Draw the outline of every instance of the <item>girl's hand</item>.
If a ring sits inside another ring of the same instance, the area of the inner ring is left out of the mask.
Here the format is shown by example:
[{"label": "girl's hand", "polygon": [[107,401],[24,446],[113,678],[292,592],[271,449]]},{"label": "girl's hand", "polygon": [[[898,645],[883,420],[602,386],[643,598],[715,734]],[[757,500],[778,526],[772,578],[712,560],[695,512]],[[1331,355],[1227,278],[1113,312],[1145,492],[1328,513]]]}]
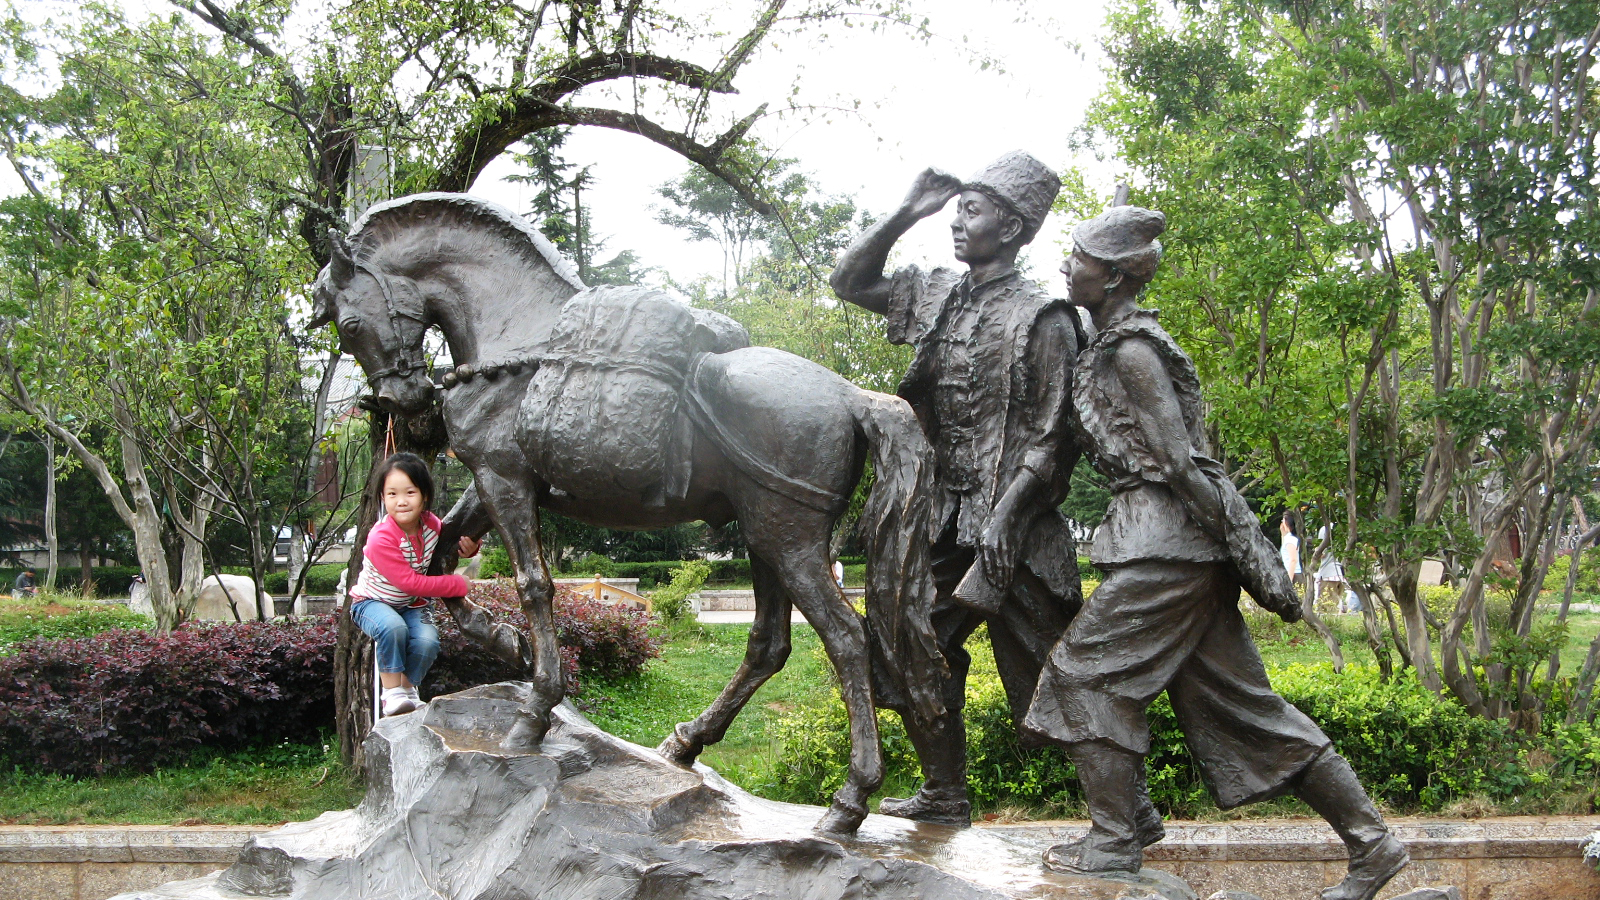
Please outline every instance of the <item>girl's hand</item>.
[{"label": "girl's hand", "polygon": [[458,542],[458,552],[460,557],[465,558],[470,558],[476,556],[481,547],[481,540],[476,540],[467,536],[461,536]]}]

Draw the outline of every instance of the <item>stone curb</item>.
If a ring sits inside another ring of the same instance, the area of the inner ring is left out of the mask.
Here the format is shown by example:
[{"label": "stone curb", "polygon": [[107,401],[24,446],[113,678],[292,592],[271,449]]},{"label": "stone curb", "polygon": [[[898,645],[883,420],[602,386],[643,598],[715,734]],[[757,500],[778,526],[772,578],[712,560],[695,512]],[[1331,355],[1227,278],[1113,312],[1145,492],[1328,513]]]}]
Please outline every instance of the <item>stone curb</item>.
[{"label": "stone curb", "polygon": [[0,826],[0,864],[35,863],[180,863],[229,865],[251,837],[272,830],[276,826],[148,826]]},{"label": "stone curb", "polygon": [[[1581,858],[1584,841],[1600,827],[1600,816],[1578,817],[1526,817],[1466,820],[1391,818],[1390,823],[1414,860]],[[1166,839],[1144,851],[1146,861],[1342,861],[1348,858],[1346,849],[1326,823],[1314,820],[1260,820],[1218,823],[1166,822]],[[1078,838],[1089,829],[1086,821],[1055,821],[980,826],[1016,838],[1050,844]]]},{"label": "stone curb", "polygon": [[[271,826],[148,826],[0,826],[0,863],[230,863],[252,836],[275,829]],[[1414,859],[1537,858],[1581,858],[1583,843],[1600,828],[1600,816],[1580,817],[1528,817],[1472,820],[1390,819]],[[1343,845],[1324,823],[1311,820],[1260,820],[1220,823],[1167,822],[1167,838],[1145,852],[1149,861],[1338,861],[1347,858]],[[1014,838],[1046,844],[1072,839],[1087,831],[1087,821],[1049,821],[979,826]]]}]

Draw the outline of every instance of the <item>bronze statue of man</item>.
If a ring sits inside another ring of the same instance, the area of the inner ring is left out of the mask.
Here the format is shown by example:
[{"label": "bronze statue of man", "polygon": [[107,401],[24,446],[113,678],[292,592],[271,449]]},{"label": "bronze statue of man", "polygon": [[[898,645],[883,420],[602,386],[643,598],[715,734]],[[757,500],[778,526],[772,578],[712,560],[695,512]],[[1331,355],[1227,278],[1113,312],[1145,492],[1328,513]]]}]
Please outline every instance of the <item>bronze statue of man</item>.
[{"label": "bronze statue of man", "polygon": [[1050,657],[1025,720],[1028,727],[1061,744],[1075,762],[1094,825],[1084,839],[1050,848],[1045,865],[1061,871],[1090,874],[1139,871],[1143,847],[1162,839],[1161,820],[1143,783],[1149,736],[1146,708],[1165,689],[1192,755],[1222,809],[1291,793],[1322,814],[1349,847],[1350,865],[1344,882],[1322,892],[1323,900],[1370,900],[1409,860],[1347,764],[1316,724],[1274,692],[1238,607],[1241,586],[1263,606],[1292,622],[1301,610],[1288,576],[1247,505],[1217,463],[1206,456],[1199,382],[1192,362],[1137,299],[1159,264],[1165,219],[1159,212],[1122,205],[1079,225],[1073,234],[1075,249],[1065,264],[1071,302],[1091,314],[1096,333],[1077,359],[1073,418],[1082,448],[1112,485],[1113,497],[1090,554],[1107,577],[1073,620]]},{"label": "bronze statue of man", "polygon": [[[937,595],[931,621],[951,672],[942,689],[946,711],[935,718],[918,715],[892,672],[875,672],[877,702],[901,714],[922,766],[924,782],[913,798],[882,801],[881,813],[963,826],[970,823],[962,710],[969,658],[962,643],[985,621],[1016,722],[1021,722],[1047,655],[1081,601],[1074,542],[1057,507],[1065,496],[1076,453],[1066,430],[1071,374],[1079,343],[1075,312],[1015,271],[1017,253],[1036,235],[1060,187],[1059,178],[1029,154],[1013,151],[965,181],[931,168],[921,173],[898,210],[866,231],[841,257],[830,281],[839,298],[886,316],[888,340],[916,347],[914,361],[897,392],[911,404],[935,450],[941,505],[932,560]],[[959,200],[952,228],[955,256],[968,270],[904,268],[886,276],[884,269],[892,246],[914,223],[943,209],[952,198]],[[970,572],[988,591],[957,599],[957,589]]]}]

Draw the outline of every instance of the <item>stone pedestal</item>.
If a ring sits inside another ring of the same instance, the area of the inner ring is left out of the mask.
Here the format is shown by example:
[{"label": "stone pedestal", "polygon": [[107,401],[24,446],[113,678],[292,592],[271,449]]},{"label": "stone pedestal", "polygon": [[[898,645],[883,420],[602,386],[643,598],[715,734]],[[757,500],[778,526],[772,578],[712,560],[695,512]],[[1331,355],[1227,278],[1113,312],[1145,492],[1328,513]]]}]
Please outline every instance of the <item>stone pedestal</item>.
[{"label": "stone pedestal", "polygon": [[871,815],[855,839],[834,839],[811,832],[823,810],[753,798],[703,765],[689,771],[595,728],[570,706],[562,705],[540,754],[507,754],[497,748],[518,704],[517,686],[496,684],[437,699],[425,711],[383,721],[368,740],[369,790],[363,805],[255,837],[232,866],[220,873],[121,896],[115,900],[220,900],[245,896],[316,900],[375,898],[386,900],[735,900],[760,897],[828,900],[1195,900],[1195,893],[1173,876],[1150,870],[1126,882],[1053,875],[1039,864],[1043,843]]}]

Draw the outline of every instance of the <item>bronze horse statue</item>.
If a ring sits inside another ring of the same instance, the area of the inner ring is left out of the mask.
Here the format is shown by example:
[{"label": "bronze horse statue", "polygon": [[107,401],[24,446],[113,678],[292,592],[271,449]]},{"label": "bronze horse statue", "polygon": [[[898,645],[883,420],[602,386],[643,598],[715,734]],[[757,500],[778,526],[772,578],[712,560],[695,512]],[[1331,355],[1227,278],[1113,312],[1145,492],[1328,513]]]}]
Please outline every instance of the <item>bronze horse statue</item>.
[{"label": "bronze horse statue", "polygon": [[[585,287],[552,245],[511,211],[463,194],[422,194],[374,206],[345,237],[334,235],[332,259],[315,281],[313,327],[335,322],[343,348],[362,364],[379,403],[398,416],[429,411],[442,390],[442,414],[455,455],[474,473],[474,486],[447,516],[441,548],[497,527],[508,549],[531,634],[533,679],[503,747],[514,752],[536,750],[565,687],[552,620],[552,583],[538,537],[539,508],[612,528],[654,528],[701,519],[715,526],[737,519],[749,549],[757,612],[744,661],[717,700],[693,721],[679,724],[657,749],[684,766],[723,736],[736,714],[788,657],[790,603],[815,627],[839,676],[852,742],[850,774],[818,828],[832,833],[852,833],[866,816],[866,799],[882,784],[883,764],[873,704],[873,668],[935,673],[944,666],[929,623],[932,454],[909,407],[898,398],[863,390],[817,364],[776,349],[750,347],[742,326],[642,287]],[[827,545],[870,456],[877,479],[860,524],[869,551],[866,617],[854,610],[832,578]],[[455,366],[437,386],[423,362],[424,335],[431,326],[441,331]],[[930,689],[912,700],[935,710],[943,700]]]}]

